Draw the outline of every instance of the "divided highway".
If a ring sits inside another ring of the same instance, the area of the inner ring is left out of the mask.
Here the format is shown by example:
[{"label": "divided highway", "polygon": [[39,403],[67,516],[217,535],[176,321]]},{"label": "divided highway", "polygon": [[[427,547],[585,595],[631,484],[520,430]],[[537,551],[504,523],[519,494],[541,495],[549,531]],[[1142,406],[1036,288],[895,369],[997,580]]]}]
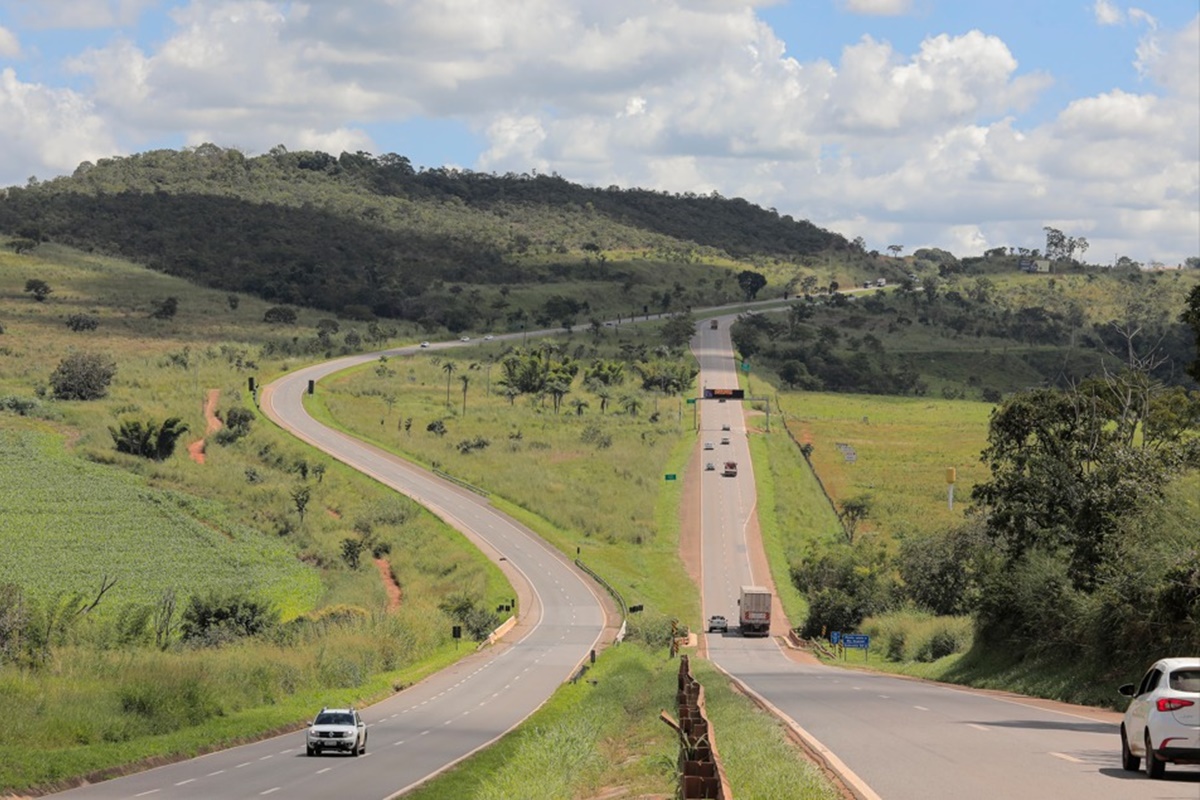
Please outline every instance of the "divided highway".
[{"label": "divided highway", "polygon": [[[774,638],[742,638],[736,631],[738,587],[743,584],[769,584],[769,575],[754,570],[747,530],[755,510],[754,478],[740,401],[702,401],[699,440],[719,442],[724,434],[732,443],[702,453],[702,461],[738,460],[739,476],[725,479],[718,471],[701,473],[702,602],[704,615],[721,614],[730,619],[729,634],[706,634],[708,656],[804,734],[815,749],[825,751],[859,797],[892,800],[1010,800],[1014,798],[1068,800],[1192,800],[1200,799],[1200,768],[1175,767],[1164,781],[1151,781],[1140,774],[1122,771],[1119,757],[1118,714],[968,690],[861,671],[798,662],[787,655]],[[701,366],[700,383],[710,388],[737,388],[737,374],[728,332],[733,317],[723,317],[717,330],[701,324],[692,346]],[[851,651],[850,660],[862,659],[862,651]]]},{"label": "divided highway", "polygon": [[[264,413],[293,434],[352,467],[413,498],[468,536],[507,573],[517,589],[521,623],[503,643],[480,652],[360,713],[368,724],[367,755],[306,757],[302,731],[62,793],[62,798],[172,798],[202,800],[273,797],[294,799],[339,797],[365,800],[395,796],[494,741],[537,709],[588,657],[601,638],[607,620],[600,597],[567,559],[518,523],[492,508],[485,498],[417,468],[381,450],[319,424],[304,411],[301,400],[308,383],[340,370],[378,359],[378,353],[340,359],[293,372],[264,389],[260,404]],[[390,356],[413,352],[410,348],[390,351]]]}]

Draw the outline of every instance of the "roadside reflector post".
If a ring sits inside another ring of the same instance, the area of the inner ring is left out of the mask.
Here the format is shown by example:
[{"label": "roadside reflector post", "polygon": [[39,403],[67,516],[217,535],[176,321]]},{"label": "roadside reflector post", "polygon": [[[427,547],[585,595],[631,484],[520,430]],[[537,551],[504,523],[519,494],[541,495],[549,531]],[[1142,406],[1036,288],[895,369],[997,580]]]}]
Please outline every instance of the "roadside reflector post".
[{"label": "roadside reflector post", "polygon": [[315,385],[315,381],[310,379],[307,383],[307,392],[310,396],[314,394]]}]

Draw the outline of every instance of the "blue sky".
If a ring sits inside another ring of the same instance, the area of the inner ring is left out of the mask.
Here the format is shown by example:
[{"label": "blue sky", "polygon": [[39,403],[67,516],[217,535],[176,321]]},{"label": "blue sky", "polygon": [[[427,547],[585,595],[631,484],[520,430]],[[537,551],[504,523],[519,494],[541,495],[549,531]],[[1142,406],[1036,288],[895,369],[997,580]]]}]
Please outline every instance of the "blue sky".
[{"label": "blue sky", "polygon": [[492,172],[554,172],[581,183],[735,195],[867,242],[871,248],[938,246],[966,256],[997,246],[1042,247],[1046,224],[1089,240],[1088,260],[1108,264],[1118,255],[1171,265],[1200,254],[1200,5],[1194,0],[793,0],[339,0],[0,0],[0,187],[69,173],[81,162],[158,148],[213,143],[257,155],[273,147],[401,153],[421,167],[453,166]]}]

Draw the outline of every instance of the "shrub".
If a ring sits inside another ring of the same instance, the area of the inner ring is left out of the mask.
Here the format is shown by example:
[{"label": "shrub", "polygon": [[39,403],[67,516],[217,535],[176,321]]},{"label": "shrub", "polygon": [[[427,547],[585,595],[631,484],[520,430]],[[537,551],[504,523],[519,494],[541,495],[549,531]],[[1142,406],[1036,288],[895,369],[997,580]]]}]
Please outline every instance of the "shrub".
[{"label": "shrub", "polygon": [[295,310],[285,306],[275,306],[266,310],[262,321],[273,324],[294,324],[297,319],[297,314]]},{"label": "shrub", "polygon": [[196,595],[191,597],[181,616],[180,635],[185,642],[202,646],[220,645],[243,637],[255,636],[263,633],[278,624],[278,612],[267,602],[240,592],[221,594],[214,591],[202,596]]},{"label": "shrub", "polygon": [[151,315],[154,319],[164,320],[172,318],[176,315],[178,308],[179,301],[177,297],[170,296],[156,303]]},{"label": "shrub", "polygon": [[94,353],[77,352],[70,355],[63,359],[50,377],[49,381],[56,398],[66,400],[92,400],[104,397],[116,373],[116,364],[109,357]]},{"label": "shrub", "polygon": [[119,429],[108,427],[117,451],[159,461],[165,460],[173,454],[177,441],[189,429],[176,417],[165,420],[161,425],[153,421],[123,421]]},{"label": "shrub", "polygon": [[80,332],[94,330],[98,327],[99,322],[97,318],[91,315],[75,313],[68,316],[65,323],[68,328],[75,332]]}]

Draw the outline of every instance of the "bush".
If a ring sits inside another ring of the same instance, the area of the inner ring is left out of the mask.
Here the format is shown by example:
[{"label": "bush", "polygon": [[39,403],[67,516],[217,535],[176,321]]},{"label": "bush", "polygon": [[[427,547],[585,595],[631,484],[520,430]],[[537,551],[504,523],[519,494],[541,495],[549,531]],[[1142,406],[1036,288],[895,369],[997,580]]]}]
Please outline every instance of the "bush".
[{"label": "bush", "polygon": [[239,638],[260,635],[278,624],[278,612],[267,602],[240,592],[222,595],[214,591],[202,596],[192,596],[181,616],[180,635],[185,642],[202,646],[213,646],[230,642]]},{"label": "bush", "polygon": [[80,313],[68,315],[65,325],[71,330],[75,332],[80,332],[94,330],[98,327],[99,321],[95,316]]},{"label": "bush", "polygon": [[173,454],[177,441],[189,429],[176,417],[165,420],[161,425],[153,421],[123,421],[119,429],[108,427],[117,451],[159,461],[165,460]]},{"label": "bush", "polygon": [[164,320],[173,318],[177,313],[179,301],[176,297],[170,296],[156,303],[151,315],[155,319]]},{"label": "bush", "polygon": [[109,357],[94,353],[78,352],[67,356],[58,366],[50,377],[49,381],[55,397],[64,400],[92,400],[104,397],[117,371],[116,364]]},{"label": "bush", "polygon": [[267,323],[276,324],[294,324],[297,319],[297,314],[295,310],[285,306],[275,306],[266,310],[264,314],[263,321]]}]

